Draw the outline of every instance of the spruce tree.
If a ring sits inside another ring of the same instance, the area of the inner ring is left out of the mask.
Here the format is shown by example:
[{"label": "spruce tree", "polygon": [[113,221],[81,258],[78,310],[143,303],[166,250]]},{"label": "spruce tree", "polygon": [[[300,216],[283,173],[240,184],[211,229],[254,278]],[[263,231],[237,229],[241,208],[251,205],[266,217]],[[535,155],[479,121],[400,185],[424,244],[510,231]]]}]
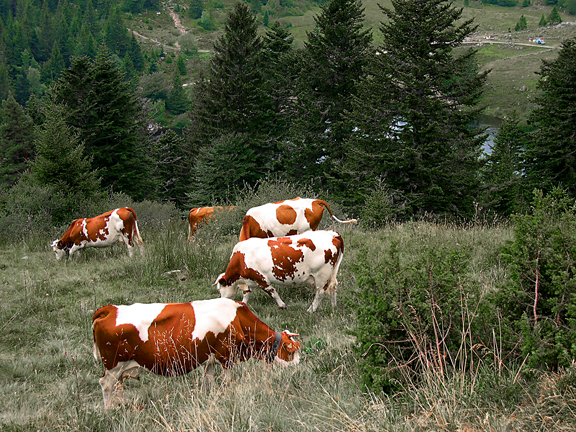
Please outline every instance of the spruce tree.
[{"label": "spruce tree", "polygon": [[66,70],[53,89],[57,102],[67,107],[66,122],[79,130],[81,139],[84,143],[86,154],[93,158],[92,165],[101,173],[103,186],[125,192],[137,200],[153,196],[155,190],[150,173],[151,165],[148,155],[150,151],[150,139],[147,133],[147,119],[144,115],[142,102],[135,94],[114,61],[110,57],[109,53],[103,48],[94,61],[84,57],[74,59],[70,68]]},{"label": "spruce tree", "polygon": [[78,134],[65,122],[65,107],[51,103],[47,109],[45,122],[36,128],[36,136],[35,143],[37,154],[35,159],[31,166],[31,174],[36,183],[43,185],[50,185],[57,186],[60,191],[70,197],[70,201],[73,202],[72,198],[90,198],[98,195],[100,182],[96,171],[92,170],[90,159],[84,155],[84,147]]},{"label": "spruce tree", "polygon": [[554,25],[559,24],[562,22],[562,19],[556,6],[554,6],[549,16],[548,21],[550,25]]},{"label": "spruce tree", "polygon": [[576,37],[563,42],[557,58],[551,61],[543,60],[539,73],[540,77],[537,87],[542,93],[534,100],[539,106],[530,114],[530,121],[537,129],[528,145],[526,173],[528,177],[530,185],[549,192],[557,185],[567,189],[571,196],[576,197]]},{"label": "spruce tree", "polygon": [[[215,42],[209,75],[196,86],[194,99],[196,106],[192,111],[192,123],[186,134],[191,148],[199,149],[207,147],[200,156],[194,168],[198,178],[203,177],[212,190],[216,185],[223,182],[230,186],[242,187],[242,180],[252,184],[268,172],[275,151],[274,143],[268,139],[270,123],[268,116],[272,102],[264,90],[261,49],[263,41],[258,34],[256,21],[247,3],[237,3],[228,17],[223,35]],[[210,157],[218,158],[215,164],[223,169],[219,171],[211,170],[203,171],[205,165],[211,166]],[[202,194],[201,183],[195,183],[198,193]],[[216,154],[211,150],[219,147],[220,153]],[[241,183],[232,183],[234,178]],[[241,165],[236,161],[243,161]]]},{"label": "spruce tree", "polygon": [[482,171],[483,177],[481,205],[487,209],[495,211],[499,215],[508,216],[514,213],[523,211],[526,206],[526,201],[530,197],[526,197],[522,174],[523,170],[524,155],[528,139],[526,134],[521,127],[518,115],[514,112],[501,126],[490,149],[491,153],[486,158],[486,164]]},{"label": "spruce tree", "polygon": [[214,53],[211,59],[209,80],[202,83],[205,87],[201,102],[201,121],[208,137],[216,137],[223,133],[233,132],[246,133],[259,130],[261,126],[260,117],[262,111],[261,106],[265,100],[260,91],[262,84],[262,75],[260,69],[260,53],[262,41],[258,34],[256,21],[247,4],[238,2],[226,21],[224,33],[214,44]]},{"label": "spruce tree", "polygon": [[[300,65],[301,71],[296,96],[295,117],[286,149],[286,165],[290,176],[306,179],[319,179],[327,173],[334,175],[344,155],[343,143],[351,130],[343,119],[343,113],[351,108],[351,97],[356,94],[356,82],[362,75],[369,54],[372,38],[371,31],[363,28],[364,10],[359,0],[333,0],[323,6],[320,15],[315,18],[316,30],[307,34],[308,38]],[[334,188],[334,184],[329,185],[325,182],[319,182],[318,186]]]},{"label": "spruce tree", "polygon": [[192,19],[199,19],[202,17],[203,7],[203,1],[201,0],[192,0],[189,7],[189,14]]},{"label": "spruce tree", "polygon": [[461,21],[462,10],[442,0],[392,0],[393,9],[381,8],[389,19],[381,25],[383,41],[368,68],[368,72],[359,85],[358,95],[353,97],[354,106],[349,118],[355,130],[348,142],[348,169],[357,187],[351,200],[360,205],[376,186],[386,187],[398,210],[398,215],[407,217],[424,213],[469,215],[473,210],[473,202],[478,196],[480,157],[485,135],[469,126],[477,117],[480,111],[477,105],[487,75],[478,73],[473,49],[456,56],[454,51],[475,29],[471,20]]},{"label": "spruce tree", "polygon": [[24,108],[10,95],[7,99],[3,101],[0,112],[0,116],[2,120],[0,124],[0,190],[8,187],[14,184],[27,167],[27,163],[31,161],[34,155],[33,130],[33,121],[27,114]]}]

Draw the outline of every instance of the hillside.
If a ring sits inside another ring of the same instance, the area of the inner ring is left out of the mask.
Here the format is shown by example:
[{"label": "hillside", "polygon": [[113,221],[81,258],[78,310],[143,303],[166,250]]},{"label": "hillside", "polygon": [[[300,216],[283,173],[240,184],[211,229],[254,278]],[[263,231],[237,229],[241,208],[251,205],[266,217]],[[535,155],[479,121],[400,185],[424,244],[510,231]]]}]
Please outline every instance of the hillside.
[{"label": "hillside", "polygon": [[[535,0],[531,6],[508,8],[481,4],[477,1],[470,1],[471,7],[464,7],[463,19],[473,19],[479,28],[467,44],[479,50],[478,58],[481,70],[491,70],[483,102],[487,107],[486,114],[503,119],[514,110],[524,119],[533,107],[532,99],[536,93],[536,83],[539,76],[534,73],[539,70],[543,59],[553,59],[563,40],[576,36],[576,17],[560,12],[563,23],[555,26],[537,27],[542,15],[549,16],[553,6],[543,6],[544,0]],[[188,59],[190,75],[201,68],[203,60],[207,58],[215,40],[221,35],[224,23],[233,1],[212,2],[210,13],[216,27],[215,31],[206,31],[188,15],[189,2],[183,1],[164,2],[161,12],[150,11],[136,15],[128,15],[127,26],[139,36],[139,41],[150,49],[163,45],[166,54],[175,53],[180,49],[180,42],[185,36],[192,39],[200,54],[199,59]],[[320,12],[317,2],[305,6],[293,7],[291,16],[284,13],[271,14],[270,22],[279,21],[288,27],[295,39],[295,46],[302,46],[307,37],[306,34],[314,28],[314,17]],[[390,0],[364,0],[366,25],[374,30],[374,39],[376,44],[380,41],[379,24],[385,17],[378,6],[391,7]],[[513,31],[522,14],[527,19],[528,30]],[[275,6],[273,1],[269,1],[261,11],[273,11]],[[541,46],[535,42],[539,37],[547,43]],[[456,6],[463,6],[463,2],[457,1]],[[261,23],[263,16],[261,12],[258,17]]]}]

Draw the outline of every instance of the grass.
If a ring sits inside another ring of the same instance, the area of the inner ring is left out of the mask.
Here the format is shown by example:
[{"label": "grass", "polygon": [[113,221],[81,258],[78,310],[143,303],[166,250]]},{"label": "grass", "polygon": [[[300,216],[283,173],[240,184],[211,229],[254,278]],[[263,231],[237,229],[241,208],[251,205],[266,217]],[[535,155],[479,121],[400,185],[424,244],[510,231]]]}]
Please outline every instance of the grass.
[{"label": "grass", "polygon": [[[166,378],[144,373],[140,381],[130,380],[125,384],[127,404],[105,413],[99,383],[104,367],[92,357],[91,317],[95,309],[106,304],[128,304],[136,302],[175,302],[218,297],[212,282],[225,267],[238,234],[219,234],[218,222],[200,228],[196,242],[188,245],[185,221],[153,223],[143,218],[140,229],[147,249],[130,260],[124,247],[84,251],[77,260],[57,262],[48,245],[53,238],[37,236],[25,242],[3,246],[0,250],[0,396],[4,402],[0,411],[1,431],[51,430],[132,431],[187,431],[272,430],[293,431],[470,430],[569,430],[576,422],[576,373],[573,369],[558,372],[526,371],[513,365],[483,366],[472,373],[455,371],[442,377],[434,375],[391,396],[369,392],[361,383],[351,331],[357,323],[350,300],[357,286],[351,267],[361,249],[366,247],[375,266],[394,240],[401,245],[456,242],[472,251],[469,276],[493,290],[505,279],[506,271],[497,258],[499,246],[513,234],[507,225],[473,223],[460,225],[423,222],[391,225],[376,231],[360,227],[324,225],[338,229],[347,243],[339,277],[339,302],[332,316],[328,299],[324,299],[315,315],[306,313],[314,294],[304,289],[278,289],[289,309],[283,311],[263,292],[254,293],[250,306],[262,320],[277,330],[287,329],[300,334],[303,358],[297,367],[267,369],[262,362],[251,360],[234,367],[232,383],[222,386],[217,370],[216,384],[208,397],[199,391],[202,368],[182,377]],[[410,250],[404,250],[403,260],[411,260]]]}]

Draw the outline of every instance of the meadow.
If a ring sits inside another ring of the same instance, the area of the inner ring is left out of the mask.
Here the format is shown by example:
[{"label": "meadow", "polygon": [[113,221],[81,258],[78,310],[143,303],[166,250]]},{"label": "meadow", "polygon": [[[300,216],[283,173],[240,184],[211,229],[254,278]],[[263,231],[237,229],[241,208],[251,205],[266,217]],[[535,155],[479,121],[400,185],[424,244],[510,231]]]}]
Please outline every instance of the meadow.
[{"label": "meadow", "polygon": [[460,246],[471,254],[466,278],[475,281],[488,291],[500,288],[508,275],[499,257],[499,248],[514,235],[510,225],[500,221],[478,220],[461,224],[426,220],[398,224],[392,222],[381,228],[332,224],[326,215],[320,228],[338,229],[345,241],[344,259],[339,273],[338,304],[333,312],[326,297],[315,314],[305,312],[314,296],[310,289],[278,289],[288,308],[282,311],[263,291],[253,294],[249,307],[272,328],[299,333],[302,346],[299,366],[267,369],[262,361],[251,360],[234,367],[232,382],[224,386],[217,371],[215,384],[208,395],[201,392],[202,367],[185,376],[168,378],[143,373],[141,380],[125,381],[126,404],[105,412],[99,382],[105,368],[93,358],[91,323],[93,312],[102,305],[142,302],[180,302],[219,297],[213,281],[225,268],[238,234],[234,228],[243,213],[226,215],[199,229],[194,242],[187,242],[187,223],[175,209],[166,205],[159,218],[158,204],[134,203],[145,248],[144,256],[137,251],[131,260],[123,244],[104,250],[86,250],[73,260],[57,261],[48,244],[62,233],[30,235],[18,242],[4,243],[0,249],[0,371],[0,431],[54,430],[142,431],[374,431],[391,430],[512,431],[573,430],[576,423],[576,373],[573,369],[552,371],[527,369],[520,364],[508,363],[495,350],[493,361],[479,362],[475,368],[460,369],[456,366],[448,373],[431,373],[419,381],[405,383],[401,390],[388,394],[371,390],[363,384],[358,367],[359,353],[354,349],[358,284],[355,268],[361,253],[375,269],[394,242],[404,263],[410,261],[419,248],[431,243]]}]

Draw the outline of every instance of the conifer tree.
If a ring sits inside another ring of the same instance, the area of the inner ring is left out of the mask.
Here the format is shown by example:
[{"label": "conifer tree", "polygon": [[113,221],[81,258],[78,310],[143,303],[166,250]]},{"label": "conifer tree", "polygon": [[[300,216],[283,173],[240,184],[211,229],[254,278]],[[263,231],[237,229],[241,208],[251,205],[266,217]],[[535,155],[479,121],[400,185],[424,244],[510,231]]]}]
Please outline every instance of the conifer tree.
[{"label": "conifer tree", "polygon": [[178,207],[183,207],[187,200],[186,194],[190,191],[191,175],[191,163],[185,156],[183,152],[185,145],[184,139],[171,129],[168,129],[162,133],[156,147],[154,157],[155,170],[154,175],[158,178],[159,184],[159,198],[163,200],[167,200],[175,202]]},{"label": "conifer tree", "polygon": [[189,102],[182,84],[180,73],[176,70],[173,76],[173,84],[172,88],[169,93],[166,103],[166,107],[172,114],[177,115],[185,112],[189,107]]},{"label": "conifer tree", "polygon": [[90,159],[84,155],[84,147],[79,136],[65,121],[65,110],[63,106],[51,103],[46,112],[46,118],[44,123],[36,129],[36,136],[35,143],[37,154],[35,159],[31,166],[32,177],[38,184],[57,186],[60,190],[71,198],[78,197],[88,198],[98,195],[100,181],[96,171],[92,170]]},{"label": "conifer tree", "polygon": [[554,25],[559,24],[562,22],[562,19],[556,6],[554,6],[549,16],[548,21],[550,25]]},{"label": "conifer tree", "polygon": [[538,25],[542,27],[543,26],[547,26],[548,22],[545,16],[545,14],[542,14],[542,16],[540,20]]},{"label": "conifer tree", "polygon": [[54,91],[57,102],[67,107],[66,122],[80,130],[80,136],[85,145],[86,154],[92,157],[92,166],[100,171],[103,186],[125,192],[137,200],[153,196],[155,189],[150,173],[151,165],[148,155],[150,151],[150,139],[147,133],[147,119],[144,115],[142,103],[134,93],[124,76],[106,50],[102,49],[93,63],[87,57],[76,58],[54,87]]},{"label": "conifer tree", "polygon": [[[268,138],[268,125],[267,116],[271,102],[264,90],[261,63],[262,40],[258,34],[256,21],[247,3],[237,3],[226,21],[224,34],[215,42],[208,77],[195,87],[195,107],[191,125],[187,133],[190,147],[198,149],[206,147],[200,154],[194,168],[197,178],[203,177],[202,186],[205,182],[207,186],[206,194],[216,193],[216,185],[227,188],[240,187],[244,181],[252,184],[267,173],[275,151],[275,146]],[[202,171],[208,166],[217,166],[223,170]],[[201,183],[195,183],[199,195],[202,195]],[[218,154],[213,150],[219,148]],[[242,161],[241,165],[236,161]]]},{"label": "conifer tree", "polygon": [[189,14],[192,19],[199,19],[202,17],[203,9],[203,1],[201,0],[192,0],[189,7]]},{"label": "conifer tree", "polygon": [[353,97],[354,107],[349,118],[355,130],[348,143],[348,169],[357,187],[351,201],[361,204],[370,191],[378,185],[385,187],[398,210],[398,217],[425,213],[469,215],[473,210],[473,201],[478,197],[480,157],[485,135],[469,126],[477,117],[480,110],[477,105],[486,77],[485,73],[478,73],[473,49],[457,56],[454,51],[475,29],[471,20],[460,21],[463,11],[442,0],[392,0],[393,9],[381,8],[389,19],[381,25],[383,40],[376,55],[372,57],[366,76],[359,85],[358,95]]},{"label": "conifer tree", "polygon": [[557,58],[551,61],[543,60],[539,74],[538,89],[542,91],[535,101],[539,106],[531,112],[530,119],[531,123],[538,128],[528,144],[526,173],[531,187],[535,187],[550,192],[556,185],[565,188],[574,198],[576,194],[576,41],[576,37],[563,42]]},{"label": "conifer tree", "polygon": [[277,22],[274,22],[263,36],[262,63],[262,69],[264,78],[263,93],[269,96],[270,105],[268,119],[268,134],[274,141],[281,141],[289,128],[291,116],[290,106],[296,83],[301,71],[298,62],[298,55],[293,47],[294,38],[289,31]]},{"label": "conifer tree", "polygon": [[514,213],[524,211],[528,197],[524,196],[525,191],[522,174],[523,170],[524,155],[528,139],[526,134],[520,126],[519,116],[514,112],[501,126],[490,149],[491,153],[487,157],[487,162],[482,171],[483,175],[482,195],[481,204],[484,208],[495,211],[499,215],[508,216]]},{"label": "conifer tree", "polygon": [[7,99],[3,101],[0,111],[0,117],[2,121],[0,124],[0,189],[6,188],[14,184],[27,167],[27,163],[31,161],[34,155],[33,130],[33,121],[27,114],[24,108],[10,95]]},{"label": "conifer tree", "polygon": [[[350,131],[343,117],[343,113],[351,108],[351,97],[356,94],[356,81],[363,75],[363,68],[366,64],[372,39],[370,31],[363,28],[364,10],[359,0],[333,0],[323,6],[320,15],[315,18],[316,30],[308,33],[302,60],[300,64],[301,70],[299,84],[296,91],[297,101],[295,108],[295,117],[286,149],[286,163],[290,176],[309,179],[318,179],[327,173],[336,174],[337,167],[344,155],[343,143]],[[325,182],[317,185],[325,187],[329,186]]]}]

